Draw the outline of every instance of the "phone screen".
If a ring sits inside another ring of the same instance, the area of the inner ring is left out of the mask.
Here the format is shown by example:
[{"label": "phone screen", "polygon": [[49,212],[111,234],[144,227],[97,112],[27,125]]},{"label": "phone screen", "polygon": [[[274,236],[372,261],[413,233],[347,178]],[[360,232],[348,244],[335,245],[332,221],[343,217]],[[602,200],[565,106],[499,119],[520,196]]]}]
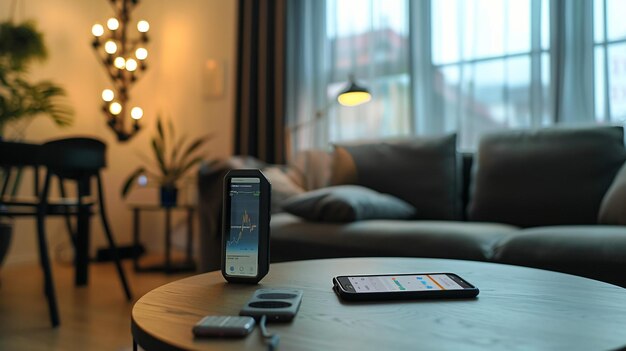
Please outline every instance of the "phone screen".
[{"label": "phone screen", "polygon": [[356,293],[371,293],[390,292],[413,291],[454,290],[462,290],[471,287],[458,276],[445,274],[414,274],[412,275],[391,275],[369,276],[355,276],[347,277],[348,282]]},{"label": "phone screen", "polygon": [[225,266],[227,275],[238,276],[257,276],[258,268],[259,226],[260,198],[260,179],[253,177],[241,177],[239,178],[231,178],[229,193],[230,203],[230,227],[225,252]]}]

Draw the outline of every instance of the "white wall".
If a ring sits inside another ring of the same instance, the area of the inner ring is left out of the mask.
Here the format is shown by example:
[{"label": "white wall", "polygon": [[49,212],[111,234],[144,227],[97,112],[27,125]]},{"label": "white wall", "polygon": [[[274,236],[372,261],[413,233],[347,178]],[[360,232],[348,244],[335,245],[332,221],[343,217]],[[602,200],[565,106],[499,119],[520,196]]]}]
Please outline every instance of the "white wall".
[{"label": "white wall", "polygon": [[[141,189],[131,194],[130,199],[122,200],[118,192],[126,176],[141,163],[140,154],[150,155],[149,139],[154,131],[154,123],[157,113],[172,117],[177,132],[190,138],[211,132],[216,136],[205,149],[211,157],[224,157],[232,153],[236,35],[236,0],[186,0],[182,1],[144,0],[131,15],[131,22],[146,18],[150,23],[149,66],[145,76],[131,89],[131,104],[144,108],[143,131],[129,142],[119,143],[106,125],[101,111],[101,91],[108,86],[108,79],[91,46],[91,27],[95,22],[104,23],[113,13],[108,0],[20,0],[16,20],[34,19],[44,34],[50,57],[44,64],[35,64],[31,72],[32,78],[53,80],[65,88],[76,114],[73,126],[63,129],[56,126],[45,116],[37,118],[28,129],[26,140],[36,142],[71,135],[96,136],[108,144],[108,166],[104,173],[108,214],[118,243],[127,244],[131,241],[131,214],[127,206],[132,201],[157,201],[157,188]],[[13,241],[6,264],[37,261],[34,219],[16,220]],[[203,68],[207,59],[221,60],[226,66],[226,93],[221,98],[205,99],[202,93]],[[155,214],[142,222],[142,237],[149,248],[162,248],[162,218]],[[51,247],[61,247],[68,241],[62,220],[49,220],[48,236]],[[105,245],[99,221],[95,217],[92,221],[92,250]],[[0,20],[6,20],[12,0],[0,0]],[[194,189],[187,189],[188,198],[193,198]]]}]

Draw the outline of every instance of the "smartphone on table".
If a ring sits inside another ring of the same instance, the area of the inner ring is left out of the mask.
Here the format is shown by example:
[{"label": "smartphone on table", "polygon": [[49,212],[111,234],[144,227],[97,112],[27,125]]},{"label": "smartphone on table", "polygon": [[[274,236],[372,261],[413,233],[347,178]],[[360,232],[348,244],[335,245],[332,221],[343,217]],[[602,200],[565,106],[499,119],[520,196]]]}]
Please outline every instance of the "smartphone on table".
[{"label": "smartphone on table", "polygon": [[342,299],[354,301],[373,301],[396,300],[423,299],[450,298],[473,298],[479,294],[479,289],[459,276],[453,273],[416,273],[412,274],[353,275],[339,276],[333,277],[333,289]]}]

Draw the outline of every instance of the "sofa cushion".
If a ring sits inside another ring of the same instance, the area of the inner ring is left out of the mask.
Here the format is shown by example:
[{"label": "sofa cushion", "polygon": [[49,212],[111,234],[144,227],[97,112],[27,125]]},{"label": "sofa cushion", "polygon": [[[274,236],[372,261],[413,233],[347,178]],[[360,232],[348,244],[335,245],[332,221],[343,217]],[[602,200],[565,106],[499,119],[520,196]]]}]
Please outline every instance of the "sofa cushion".
[{"label": "sofa cushion", "polygon": [[324,188],[301,194],[292,197],[282,203],[283,208],[290,213],[312,221],[339,222],[349,222],[370,219],[408,219],[415,216],[415,208],[403,201],[390,195],[380,193],[364,187],[352,185],[344,185]]},{"label": "sofa cushion", "polygon": [[557,226],[533,228],[522,230],[516,235],[507,237],[495,247],[493,260],[498,262],[552,270],[579,275],[606,281],[626,287],[626,277],[624,273],[626,269],[626,227],[593,225],[595,226]]},{"label": "sofa cushion", "polygon": [[623,144],[623,131],[621,127],[597,127],[573,129],[551,128],[532,131],[510,131],[486,136],[481,140],[474,164],[474,175],[468,213],[469,219],[475,221],[491,221],[511,224],[523,227],[566,224],[589,224],[596,223],[601,200],[626,156]]},{"label": "sofa cushion", "polygon": [[626,162],[620,170],[613,181],[609,189],[603,198],[599,213],[598,222],[602,224],[617,225],[626,225]]},{"label": "sofa cushion", "polygon": [[332,155],[328,152],[324,150],[318,150],[312,149],[298,152],[293,159],[288,162],[291,169],[300,173],[302,181],[299,185],[306,190],[312,190],[321,188],[329,185],[329,181],[331,176],[331,169]]},{"label": "sofa cushion", "polygon": [[460,177],[456,149],[456,134],[439,137],[426,137],[361,144],[350,144],[336,145],[333,161],[333,174],[331,178],[332,185],[357,184],[384,193],[388,193],[409,203],[416,208],[418,218],[426,219],[456,220],[461,218]]},{"label": "sofa cushion", "polygon": [[[341,224],[314,222],[308,222],[298,217],[285,213],[272,216],[271,223],[271,256],[273,261],[342,257],[369,256],[394,256],[448,258],[476,260],[484,261],[491,257],[492,247],[501,240],[516,232],[517,228],[508,225],[485,223],[473,223],[450,221],[410,221],[388,220],[370,220]],[[419,272],[419,267],[414,268]]]},{"label": "sofa cushion", "polygon": [[305,192],[292,177],[294,176],[288,167],[271,166],[263,169],[262,172],[267,177],[271,184],[271,213],[283,212],[283,204],[287,199]]}]

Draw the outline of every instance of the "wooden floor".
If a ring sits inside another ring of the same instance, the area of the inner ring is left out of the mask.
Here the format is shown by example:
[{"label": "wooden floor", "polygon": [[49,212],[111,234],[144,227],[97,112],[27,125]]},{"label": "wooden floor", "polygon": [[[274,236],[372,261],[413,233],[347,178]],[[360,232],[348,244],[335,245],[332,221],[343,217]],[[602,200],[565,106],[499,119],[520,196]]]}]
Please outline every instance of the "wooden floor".
[{"label": "wooden floor", "polygon": [[[61,321],[61,325],[53,329],[50,325],[47,303],[43,291],[43,276],[38,264],[19,265],[0,268],[0,350],[132,350],[132,340],[130,332],[130,314],[134,301],[130,302],[126,300],[113,263],[95,263],[90,266],[89,286],[76,288],[73,283],[74,271],[71,265],[53,264],[53,273]],[[135,300],[154,288],[174,280],[180,279],[191,274],[168,275],[161,273],[135,273],[129,262],[124,262]]]}]

